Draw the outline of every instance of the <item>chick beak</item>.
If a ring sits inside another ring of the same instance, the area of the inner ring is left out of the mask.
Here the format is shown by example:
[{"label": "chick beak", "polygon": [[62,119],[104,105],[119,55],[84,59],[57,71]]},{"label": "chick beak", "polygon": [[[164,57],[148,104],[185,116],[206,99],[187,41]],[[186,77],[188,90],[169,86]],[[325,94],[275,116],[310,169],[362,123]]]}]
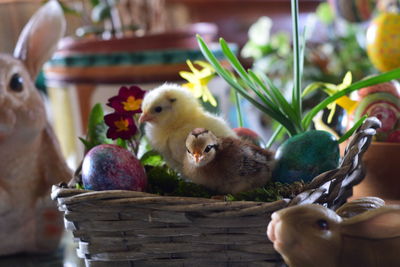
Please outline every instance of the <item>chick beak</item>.
[{"label": "chick beak", "polygon": [[154,118],[153,116],[147,113],[142,113],[140,117],[139,118],[139,123],[141,124],[145,122],[151,122]]},{"label": "chick beak", "polygon": [[196,163],[199,163],[202,157],[200,153],[196,152],[192,154],[194,155],[193,156],[194,158]]}]

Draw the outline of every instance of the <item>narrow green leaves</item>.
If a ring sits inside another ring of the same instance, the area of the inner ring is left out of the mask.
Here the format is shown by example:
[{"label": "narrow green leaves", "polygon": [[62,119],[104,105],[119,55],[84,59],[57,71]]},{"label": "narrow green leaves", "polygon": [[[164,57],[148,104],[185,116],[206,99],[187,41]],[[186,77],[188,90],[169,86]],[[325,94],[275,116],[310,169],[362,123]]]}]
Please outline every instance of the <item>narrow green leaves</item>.
[{"label": "narrow green leaves", "polygon": [[[225,41],[221,40],[221,46],[223,46],[223,53],[227,58],[239,75],[241,79],[240,82],[234,78],[233,74],[221,66],[219,62],[207,46],[202,38],[197,34],[197,39],[201,50],[204,56],[215,69],[218,74],[243,97],[258,109],[272,117],[284,126],[288,131],[290,135],[296,134],[296,130],[291,120],[280,111],[278,106],[265,95],[260,92],[254,81],[242,66]],[[259,97],[262,102],[262,104],[246,91],[246,86],[250,89]],[[245,87],[241,84],[245,84]]]},{"label": "narrow green leaves", "polygon": [[299,119],[302,113],[301,92],[301,74],[300,59],[299,36],[299,28],[298,24],[299,24],[298,4],[298,0],[291,0],[292,24],[292,31],[293,51],[294,67],[293,74],[294,88],[292,92],[292,105],[297,115]]},{"label": "narrow green leaves", "polygon": [[345,141],[346,140],[358,129],[368,116],[366,115],[365,115],[355,123],[351,129],[347,131],[344,135],[339,138],[338,142],[339,144]]}]

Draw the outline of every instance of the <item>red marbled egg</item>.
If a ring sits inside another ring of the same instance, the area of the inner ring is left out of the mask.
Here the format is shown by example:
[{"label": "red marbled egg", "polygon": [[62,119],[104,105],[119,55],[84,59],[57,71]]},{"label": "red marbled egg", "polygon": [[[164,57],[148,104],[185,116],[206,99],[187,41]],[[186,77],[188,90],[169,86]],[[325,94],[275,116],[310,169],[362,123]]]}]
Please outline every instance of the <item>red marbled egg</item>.
[{"label": "red marbled egg", "polygon": [[82,167],[82,180],[85,189],[101,191],[102,190],[124,190],[145,191],[147,184],[147,179],[145,171],[139,160],[129,151],[116,145],[103,144],[92,148],[85,156]]}]

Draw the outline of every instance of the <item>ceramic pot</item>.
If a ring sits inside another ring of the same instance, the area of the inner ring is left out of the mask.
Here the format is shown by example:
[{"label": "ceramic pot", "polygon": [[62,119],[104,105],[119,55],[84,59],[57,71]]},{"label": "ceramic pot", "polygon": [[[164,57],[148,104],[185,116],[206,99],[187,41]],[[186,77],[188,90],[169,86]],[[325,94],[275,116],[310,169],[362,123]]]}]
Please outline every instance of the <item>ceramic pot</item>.
[{"label": "ceramic pot", "polygon": [[353,192],[354,198],[357,198],[365,196],[376,196],[386,200],[400,200],[400,143],[376,142],[372,142],[370,146],[363,157],[364,164],[366,165],[366,176],[360,184],[354,187]]},{"label": "ceramic pot", "polygon": [[[204,60],[202,54],[198,47],[195,35],[197,33],[204,37],[206,42],[211,42],[217,33],[217,27],[211,23],[195,23],[183,29],[167,32],[146,35],[138,37],[129,37],[106,40],[95,38],[88,38],[78,39],[70,37],[64,38],[61,42],[51,61],[46,64],[45,69],[47,79],[54,82],[61,82],[85,84],[99,84],[146,83],[171,81],[180,80],[179,71],[187,69],[186,60]],[[219,51],[215,51],[218,55],[223,56]]]}]

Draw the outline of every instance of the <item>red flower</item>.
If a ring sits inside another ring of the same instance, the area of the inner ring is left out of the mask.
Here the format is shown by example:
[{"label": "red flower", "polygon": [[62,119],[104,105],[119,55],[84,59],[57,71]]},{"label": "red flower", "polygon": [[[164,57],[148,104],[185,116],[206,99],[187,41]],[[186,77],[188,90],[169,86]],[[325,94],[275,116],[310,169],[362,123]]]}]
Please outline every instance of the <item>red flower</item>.
[{"label": "red flower", "polygon": [[126,140],[130,139],[134,136],[137,131],[137,128],[131,115],[124,114],[112,113],[105,116],[104,115],[104,120],[106,124],[109,128],[107,132],[107,137],[112,139],[114,140],[118,138],[124,139]]},{"label": "red flower", "polygon": [[140,87],[136,86],[132,86],[128,88],[124,86],[120,88],[118,95],[113,97],[109,99],[107,105],[115,109],[116,113],[126,114],[142,113],[141,106],[142,102],[145,92]]}]

